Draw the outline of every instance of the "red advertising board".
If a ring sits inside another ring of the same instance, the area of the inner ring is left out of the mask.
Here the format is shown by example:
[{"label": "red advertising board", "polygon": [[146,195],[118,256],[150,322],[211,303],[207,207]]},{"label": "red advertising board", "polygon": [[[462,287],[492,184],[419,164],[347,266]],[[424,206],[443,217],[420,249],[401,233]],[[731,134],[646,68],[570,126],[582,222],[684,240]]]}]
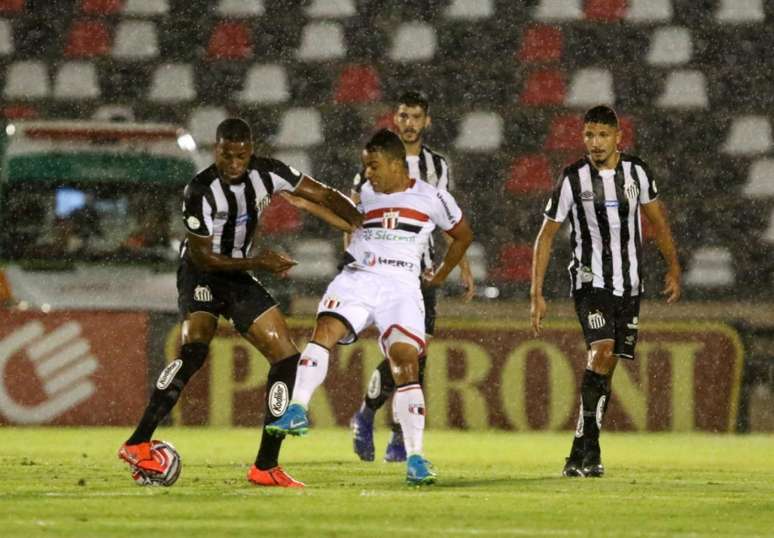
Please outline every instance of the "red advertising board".
[{"label": "red advertising board", "polygon": [[[430,346],[426,378],[426,394],[429,426],[443,428],[527,430],[557,430],[574,428],[579,404],[578,385],[585,367],[586,351],[576,322],[549,323],[540,339],[533,339],[527,323],[442,323]],[[636,361],[622,361],[615,374],[612,400],[606,419],[606,429],[629,431],[732,431],[736,418],[743,350],[736,331],[723,323],[643,323]],[[262,397],[268,363],[257,351],[225,325],[212,343],[209,361],[187,387],[181,404],[174,410],[174,421],[179,424],[198,424],[259,426],[262,422]],[[346,425],[361,399],[373,367],[382,359],[375,339],[367,334],[351,346],[336,348],[326,380],[311,402],[310,415],[317,426]],[[164,346],[167,362],[175,357],[180,329],[170,324]],[[293,334],[301,347],[310,333],[311,323],[293,323]]]},{"label": "red advertising board", "polygon": [[83,312],[58,312],[49,314],[0,310],[0,424],[113,425],[129,425],[134,423],[143,411],[147,395],[147,356],[148,330],[147,315],[142,313]]}]

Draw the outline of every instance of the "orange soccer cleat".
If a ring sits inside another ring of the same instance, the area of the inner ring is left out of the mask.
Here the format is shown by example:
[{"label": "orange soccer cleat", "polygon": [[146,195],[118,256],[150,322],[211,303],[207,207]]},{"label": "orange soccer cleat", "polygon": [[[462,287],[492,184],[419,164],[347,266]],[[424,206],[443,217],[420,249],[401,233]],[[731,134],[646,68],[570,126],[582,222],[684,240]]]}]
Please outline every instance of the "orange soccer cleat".
[{"label": "orange soccer cleat", "polygon": [[164,464],[153,457],[152,450],[152,442],[144,442],[139,444],[131,445],[125,444],[120,447],[118,454],[119,458],[127,462],[130,466],[138,468],[142,470],[158,473],[164,473],[166,469]]},{"label": "orange soccer cleat", "polygon": [[280,465],[266,470],[260,470],[253,464],[247,474],[247,479],[252,483],[261,486],[292,487],[303,488],[305,484],[296,480],[286,473]]}]

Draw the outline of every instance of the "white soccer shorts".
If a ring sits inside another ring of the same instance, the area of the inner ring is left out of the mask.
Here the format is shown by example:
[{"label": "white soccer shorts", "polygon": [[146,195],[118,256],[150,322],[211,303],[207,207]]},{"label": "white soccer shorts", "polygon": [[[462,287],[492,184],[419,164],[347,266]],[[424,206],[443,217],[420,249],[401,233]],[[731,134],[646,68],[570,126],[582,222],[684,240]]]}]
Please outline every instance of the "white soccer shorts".
[{"label": "white soccer shorts", "polygon": [[328,314],[338,318],[348,324],[352,332],[340,341],[341,344],[352,344],[357,338],[357,334],[374,324],[379,332],[379,343],[383,353],[387,356],[388,342],[400,341],[413,344],[422,353],[425,348],[425,319],[424,304],[418,280],[414,283],[398,280],[391,276],[350,269],[344,269],[330,284],[318,306],[317,314]]}]

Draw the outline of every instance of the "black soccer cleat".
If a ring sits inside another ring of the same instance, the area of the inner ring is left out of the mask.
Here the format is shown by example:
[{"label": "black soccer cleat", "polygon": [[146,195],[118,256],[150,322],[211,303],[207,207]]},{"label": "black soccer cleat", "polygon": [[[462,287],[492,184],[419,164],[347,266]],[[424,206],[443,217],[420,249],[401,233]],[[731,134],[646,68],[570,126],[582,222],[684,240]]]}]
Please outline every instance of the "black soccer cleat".
[{"label": "black soccer cleat", "polygon": [[583,466],[581,462],[573,458],[567,457],[562,473],[562,476],[567,477],[584,477]]},{"label": "black soccer cleat", "polygon": [[600,459],[599,454],[594,455],[587,455],[584,459],[582,470],[582,476],[589,477],[600,477],[604,476],[604,467]]}]

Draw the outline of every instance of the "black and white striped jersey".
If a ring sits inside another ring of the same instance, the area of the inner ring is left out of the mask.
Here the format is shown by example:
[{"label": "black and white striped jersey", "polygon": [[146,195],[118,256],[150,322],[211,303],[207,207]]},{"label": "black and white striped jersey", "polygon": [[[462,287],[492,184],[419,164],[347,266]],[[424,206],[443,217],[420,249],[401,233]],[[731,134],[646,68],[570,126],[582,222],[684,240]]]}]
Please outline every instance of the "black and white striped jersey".
[{"label": "black and white striped jersey", "polygon": [[641,269],[642,251],[642,232],[639,206],[653,202],[658,195],[655,179],[646,164],[637,157],[621,153],[617,169],[598,171],[586,157],[565,168],[544,210],[544,217],[561,223],[570,218],[571,261],[568,267],[573,292],[594,287],[607,289],[617,296],[639,295],[642,291]]},{"label": "black and white striped jersey", "polygon": [[[428,146],[422,144],[420,154],[415,156],[407,156],[406,160],[409,171],[409,175],[412,179],[424,181],[438,189],[449,192],[453,188],[452,184],[449,164],[444,156],[431,150]],[[433,267],[434,243],[432,235],[422,258],[423,268]],[[359,194],[365,179],[362,170],[353,179],[353,191]]]},{"label": "black and white striped jersey", "polygon": [[[220,179],[218,170],[214,164],[197,174],[184,190],[183,219],[187,231],[198,236],[212,237],[212,252],[233,258],[244,258],[248,255],[261,212],[269,205],[273,193],[285,190],[293,191],[303,176],[300,172],[278,160],[252,156],[244,178],[240,183],[230,184]],[[187,241],[181,246],[181,257],[186,255]]]}]

